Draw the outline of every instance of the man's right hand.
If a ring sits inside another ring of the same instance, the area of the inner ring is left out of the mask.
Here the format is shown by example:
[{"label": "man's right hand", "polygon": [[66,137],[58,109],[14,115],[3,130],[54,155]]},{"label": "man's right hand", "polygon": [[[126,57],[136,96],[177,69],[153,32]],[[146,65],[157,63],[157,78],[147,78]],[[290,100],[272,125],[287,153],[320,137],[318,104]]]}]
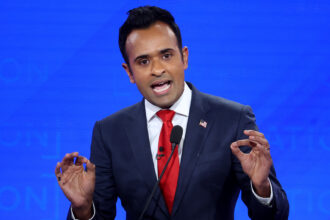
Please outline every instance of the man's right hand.
[{"label": "man's right hand", "polygon": [[[57,163],[55,170],[55,174],[57,178],[58,183],[65,195],[71,202],[72,207],[75,217],[79,219],[89,219],[92,215],[92,204],[93,196],[95,185],[95,165],[86,158],[82,156],[81,157],[77,151],[72,153],[66,154],[62,161]],[[87,171],[85,171],[83,164],[86,164]]]}]

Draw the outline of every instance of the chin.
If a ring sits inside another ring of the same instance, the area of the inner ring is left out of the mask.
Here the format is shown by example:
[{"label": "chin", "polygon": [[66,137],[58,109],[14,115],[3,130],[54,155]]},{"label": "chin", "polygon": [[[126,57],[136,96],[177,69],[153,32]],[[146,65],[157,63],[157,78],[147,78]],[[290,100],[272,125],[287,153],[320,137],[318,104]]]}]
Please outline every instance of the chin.
[{"label": "chin", "polygon": [[173,102],[159,102],[155,104],[157,106],[161,108],[169,108],[175,103]]},{"label": "chin", "polygon": [[175,99],[174,97],[169,97],[169,95],[161,97],[152,97],[155,99],[148,99],[151,104],[152,102],[152,104],[157,106],[161,108],[170,108],[178,99],[179,98]]},{"label": "chin", "polygon": [[159,107],[164,109],[169,108],[172,106],[167,104],[161,103],[156,104],[158,103],[154,104]]}]

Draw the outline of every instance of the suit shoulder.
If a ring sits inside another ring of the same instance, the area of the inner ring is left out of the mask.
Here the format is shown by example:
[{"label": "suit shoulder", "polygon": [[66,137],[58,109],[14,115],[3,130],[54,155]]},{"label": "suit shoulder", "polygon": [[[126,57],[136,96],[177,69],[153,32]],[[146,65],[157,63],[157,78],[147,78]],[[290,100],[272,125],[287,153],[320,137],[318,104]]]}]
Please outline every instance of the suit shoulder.
[{"label": "suit shoulder", "polygon": [[218,109],[222,111],[227,110],[233,112],[240,112],[245,108],[250,108],[250,106],[245,105],[231,100],[225,99],[225,98],[209,94],[203,93],[201,93],[201,94],[203,98],[212,108],[213,109]]},{"label": "suit shoulder", "polygon": [[128,118],[128,117],[132,117],[134,114],[138,114],[140,111],[144,111],[144,106],[142,102],[140,102],[135,104],[124,108],[102,119],[97,122],[97,123],[104,124],[120,122],[122,122]]},{"label": "suit shoulder", "polygon": [[255,115],[254,114],[251,107],[247,105],[245,105],[220,97],[203,93],[202,95],[203,97],[204,103],[208,105],[208,110],[211,115],[221,121],[220,124],[230,125],[234,126],[233,130],[237,131],[236,134],[242,134],[244,129],[248,129],[257,130]]}]

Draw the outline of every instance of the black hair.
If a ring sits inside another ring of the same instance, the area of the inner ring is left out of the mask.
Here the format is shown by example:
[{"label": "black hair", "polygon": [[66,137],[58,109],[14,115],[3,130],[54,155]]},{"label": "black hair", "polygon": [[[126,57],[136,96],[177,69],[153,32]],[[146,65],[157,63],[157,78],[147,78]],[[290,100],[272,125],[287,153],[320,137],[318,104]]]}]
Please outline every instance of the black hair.
[{"label": "black hair", "polygon": [[175,20],[171,13],[164,9],[154,6],[143,6],[132,9],[127,12],[128,16],[124,24],[120,27],[119,32],[119,42],[118,40],[120,50],[124,59],[129,67],[129,62],[128,57],[126,51],[126,41],[128,36],[133,30],[138,29],[142,29],[147,28],[158,21],[163,22],[168,25],[174,33],[177,39],[177,44],[182,57],[182,40],[180,30],[178,26],[175,22]]}]

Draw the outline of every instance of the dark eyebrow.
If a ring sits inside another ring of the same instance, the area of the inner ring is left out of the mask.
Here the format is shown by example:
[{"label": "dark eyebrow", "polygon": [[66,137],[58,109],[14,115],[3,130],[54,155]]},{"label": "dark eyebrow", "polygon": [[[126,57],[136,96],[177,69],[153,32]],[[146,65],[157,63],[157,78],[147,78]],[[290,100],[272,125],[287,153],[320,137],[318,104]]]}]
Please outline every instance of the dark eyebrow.
[{"label": "dark eyebrow", "polygon": [[161,50],[160,53],[163,54],[165,53],[174,51],[175,50],[171,48],[168,48]]},{"label": "dark eyebrow", "polygon": [[[144,54],[144,55],[137,56],[134,60],[134,62],[135,62],[140,59],[144,59],[149,58],[149,55]],[[171,48],[167,48],[162,50],[161,49],[160,54],[165,54],[165,53],[174,51],[175,50]]]}]

